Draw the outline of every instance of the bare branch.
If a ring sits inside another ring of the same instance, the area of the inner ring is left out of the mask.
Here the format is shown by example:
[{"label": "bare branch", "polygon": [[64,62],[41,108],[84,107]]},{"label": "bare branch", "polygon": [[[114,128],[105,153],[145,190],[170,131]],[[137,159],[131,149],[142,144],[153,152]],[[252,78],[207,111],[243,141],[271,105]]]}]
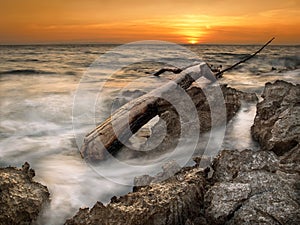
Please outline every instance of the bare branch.
[{"label": "bare branch", "polygon": [[254,53],[250,55],[242,60],[227,68],[218,72],[215,74],[216,78],[220,78],[224,72],[226,72],[233,69],[237,66],[249,60],[259,53],[260,52],[276,38],[274,37],[271,39],[257,51]]},{"label": "bare branch", "polygon": [[178,73],[182,72],[182,69],[175,67],[173,68],[162,68],[158,71],[153,74],[154,76],[158,76],[163,73],[167,71],[172,72],[175,74],[180,74]]}]

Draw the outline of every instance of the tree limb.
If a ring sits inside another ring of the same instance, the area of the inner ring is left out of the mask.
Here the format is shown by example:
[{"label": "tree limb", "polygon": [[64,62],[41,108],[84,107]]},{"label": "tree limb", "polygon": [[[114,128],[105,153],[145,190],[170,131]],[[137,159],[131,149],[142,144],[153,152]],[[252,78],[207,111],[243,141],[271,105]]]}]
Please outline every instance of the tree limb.
[{"label": "tree limb", "polygon": [[182,72],[182,69],[175,67],[173,68],[162,68],[158,71],[153,74],[154,76],[158,76],[163,73],[167,71],[172,72],[175,74],[180,74],[178,73]]},{"label": "tree limb", "polygon": [[249,60],[259,53],[260,52],[276,38],[274,37],[271,39],[257,51],[249,56],[240,61],[229,67],[225,69],[220,71],[215,74],[216,78],[220,78],[224,72],[226,72],[233,69],[234,68],[242,63],[243,63]]}]

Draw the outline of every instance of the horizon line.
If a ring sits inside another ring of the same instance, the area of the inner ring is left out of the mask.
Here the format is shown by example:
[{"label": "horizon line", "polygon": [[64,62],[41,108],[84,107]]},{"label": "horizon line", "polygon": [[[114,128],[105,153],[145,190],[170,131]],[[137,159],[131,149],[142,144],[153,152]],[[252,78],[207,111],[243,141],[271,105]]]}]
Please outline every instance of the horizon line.
[{"label": "horizon line", "polygon": [[[44,42],[38,43],[40,42],[34,43],[0,43],[0,46],[36,46],[63,45],[122,45],[136,42],[138,41],[131,41],[133,42],[119,43],[99,42]],[[168,42],[171,44],[186,45],[192,46],[209,45],[243,45],[247,46],[248,45],[261,45],[265,43],[261,42],[263,43],[198,43],[194,44],[188,43],[179,43],[173,42],[167,41],[161,41],[163,42],[167,42],[164,44],[168,44]],[[280,44],[271,44],[269,45],[276,46],[296,46],[300,45],[300,43],[282,43]],[[153,40],[151,41],[155,41],[157,40]],[[150,44],[152,43],[147,43]]]}]

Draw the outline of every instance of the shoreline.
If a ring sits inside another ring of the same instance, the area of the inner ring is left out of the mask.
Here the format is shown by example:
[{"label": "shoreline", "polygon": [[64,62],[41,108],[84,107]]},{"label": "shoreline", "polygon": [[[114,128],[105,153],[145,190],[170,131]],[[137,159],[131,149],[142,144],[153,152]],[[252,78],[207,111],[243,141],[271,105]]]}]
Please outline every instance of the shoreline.
[{"label": "shoreline", "polygon": [[[277,149],[276,144],[269,144],[266,141],[265,133],[270,133],[269,129],[274,129],[274,124],[266,128],[267,132],[260,128],[258,129],[252,128],[255,138],[259,140],[263,149],[256,152],[250,152],[246,150],[241,152],[232,150],[228,151],[223,151],[219,153],[218,157],[214,159],[212,166],[214,173],[211,178],[207,178],[207,171],[203,170],[206,168],[199,168],[197,162],[195,167],[183,168],[175,173],[179,179],[172,179],[173,175],[161,182],[148,183],[143,190],[143,187],[134,188],[134,192],[127,194],[128,197],[112,198],[111,202],[106,206],[104,206],[99,203],[94,206],[93,210],[90,211],[86,209],[79,211],[76,216],[66,222],[66,224],[82,224],[90,218],[91,225],[92,224],[99,224],[91,222],[92,221],[97,221],[102,218],[104,222],[105,220],[111,218],[105,214],[108,218],[96,216],[100,215],[108,209],[115,219],[110,221],[110,224],[119,224],[118,218],[132,216],[141,209],[136,208],[137,211],[124,211],[119,215],[114,213],[115,207],[121,206],[122,204],[129,205],[135,204],[135,197],[129,202],[130,196],[135,196],[139,199],[144,196],[143,192],[147,192],[150,187],[154,188],[158,187],[163,188],[164,184],[177,187],[178,182],[183,185],[189,175],[189,171],[192,173],[196,172],[194,176],[196,182],[201,182],[197,184],[201,190],[204,188],[204,192],[200,191],[202,197],[196,199],[201,201],[200,207],[202,207],[205,213],[203,214],[197,214],[198,216],[191,218],[183,212],[181,217],[179,212],[175,214],[178,216],[179,222],[185,220],[185,224],[204,224],[212,221],[216,224],[222,223],[228,219],[233,221],[237,224],[247,221],[247,211],[249,214],[254,206],[246,202],[251,202],[253,198],[259,198],[263,205],[264,199],[257,196],[256,194],[250,196],[250,192],[254,190],[258,190],[263,187],[267,190],[263,193],[272,193],[271,186],[274,190],[274,182],[271,178],[275,172],[274,179],[279,179],[281,183],[276,186],[275,191],[279,191],[280,196],[286,196],[285,194],[286,190],[283,190],[279,185],[285,183],[280,173],[291,174],[296,174],[296,175],[288,175],[291,179],[285,182],[291,186],[287,191],[297,193],[290,184],[296,184],[297,182],[297,165],[299,158],[297,159],[299,148],[299,135],[294,137],[290,135],[284,138],[289,138],[291,137],[298,140],[298,147],[292,144],[290,145],[285,145],[286,147],[284,154],[276,155],[275,156],[273,148]],[[300,95],[299,93],[299,85],[295,85],[296,88],[291,89],[295,91],[287,92],[271,91],[274,90],[290,90],[292,85],[286,82],[277,81],[273,84],[266,84],[265,88],[264,99],[265,103],[260,102],[258,105],[254,127],[260,127],[261,118],[268,119],[272,118],[272,114],[260,114],[265,113],[272,112],[272,110],[266,111],[264,107],[268,106],[268,102],[277,102],[281,99],[282,103],[278,102],[276,106],[283,104],[276,110],[282,114],[282,111],[291,110],[291,107],[296,107],[295,102]],[[229,200],[220,200],[219,204],[212,199],[225,195],[221,194],[224,189],[235,195],[240,196],[240,193],[249,193]],[[253,175],[258,181],[263,174],[263,179],[270,179],[265,186],[260,186],[254,187]],[[162,198],[169,202],[168,204],[174,204],[173,200],[164,195],[155,194],[153,198]],[[275,211],[270,213],[271,217],[265,217],[274,221],[274,216],[280,223],[285,224],[281,217],[279,219],[276,217],[277,211]],[[297,216],[293,214],[280,214],[280,216],[289,218],[294,217],[291,221],[299,222]],[[287,98],[290,103],[286,104],[282,97],[276,100],[275,94],[280,93]],[[295,115],[289,113],[285,123],[291,126],[289,121],[295,119]],[[232,202],[231,208],[228,212],[224,209],[229,206],[223,205],[228,201]],[[161,210],[161,216],[158,220],[165,221],[162,215],[166,215]],[[139,219],[130,224],[140,224],[141,219]],[[150,207],[155,212],[157,205],[154,205]],[[226,169],[230,161],[232,168]],[[188,181],[188,185],[194,185],[193,181]],[[236,160],[236,164],[231,162],[232,158]],[[260,161],[253,161],[255,158],[260,158]],[[286,140],[282,137],[276,141]],[[276,134],[280,135],[280,130],[278,130]],[[297,211],[300,208],[293,208]],[[296,143],[292,141],[286,143]],[[231,175],[226,174],[226,170]],[[85,217],[89,215],[91,213],[91,217]],[[184,224],[180,222],[174,224]],[[287,206],[291,207],[289,202]],[[145,210],[148,207],[146,203]],[[285,128],[289,131],[289,127]],[[267,147],[269,146],[276,146],[274,147]],[[201,174],[196,176],[197,173]],[[282,116],[278,118],[282,119]],[[259,171],[263,173],[261,175]],[[221,214],[221,216],[216,216]],[[201,223],[197,222],[202,221]]]}]

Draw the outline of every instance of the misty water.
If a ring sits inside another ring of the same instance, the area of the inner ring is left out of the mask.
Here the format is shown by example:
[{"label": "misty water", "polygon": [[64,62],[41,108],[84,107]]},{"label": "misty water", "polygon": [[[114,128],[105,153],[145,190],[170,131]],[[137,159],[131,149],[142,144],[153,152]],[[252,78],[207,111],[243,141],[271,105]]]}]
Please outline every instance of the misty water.
[{"label": "misty water", "polygon": [[[119,196],[132,190],[133,177],[147,172],[148,167],[143,170],[125,162],[121,163],[111,160],[105,161],[96,169],[85,162],[81,157],[78,149],[82,143],[84,135],[107,117],[111,111],[111,102],[119,96],[120,92],[139,90],[147,92],[169,81],[174,75],[168,73],[164,76],[156,77],[150,75],[163,66],[163,62],[181,67],[201,61],[217,66],[221,65],[225,68],[254,52],[260,46],[196,45],[182,46],[187,52],[179,52],[179,49],[168,46],[156,46],[154,50],[148,46],[134,46],[121,53],[112,51],[118,46],[110,45],[54,45],[50,46],[0,46],[0,166],[21,166],[26,160],[36,171],[35,180],[47,186],[51,194],[51,203],[44,211],[39,221],[40,224],[63,224],[66,218],[71,217],[81,207],[90,207],[97,201],[108,202],[113,195]],[[220,82],[243,91],[254,92],[260,96],[265,83],[281,79],[295,83],[299,83],[300,71],[300,46],[268,46],[264,51],[250,61],[231,72],[226,73]],[[224,140],[217,129],[210,135],[213,142],[219,143],[221,138],[221,145],[216,145],[216,151],[223,149],[241,149],[250,148],[257,151],[258,145],[251,139],[250,130],[256,111],[255,104],[243,102],[241,108],[237,114],[227,125]],[[166,159],[179,160],[186,155],[183,147],[179,152]],[[154,53],[149,59],[156,59],[154,63],[150,60],[141,61],[149,52]],[[152,169],[153,173],[158,172],[160,168]],[[110,51],[108,57],[102,57]],[[107,77],[112,71],[115,73],[111,76]],[[139,51],[141,55],[135,53]]]}]

